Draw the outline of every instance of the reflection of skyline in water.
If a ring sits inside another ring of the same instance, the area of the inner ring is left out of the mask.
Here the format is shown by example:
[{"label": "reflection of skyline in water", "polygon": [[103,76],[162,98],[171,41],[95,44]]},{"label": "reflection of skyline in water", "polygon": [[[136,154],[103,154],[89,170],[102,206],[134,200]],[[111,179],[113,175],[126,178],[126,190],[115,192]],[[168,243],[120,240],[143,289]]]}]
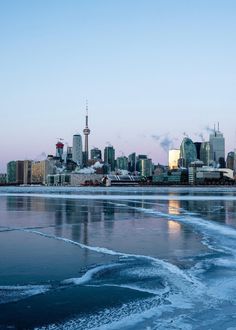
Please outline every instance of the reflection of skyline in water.
[{"label": "reflection of skyline in water", "polygon": [[[7,197],[7,206],[10,211],[13,208],[22,210],[27,209],[28,215],[32,213],[32,218],[36,214],[44,219],[44,213],[50,219],[49,226],[55,226],[54,231],[55,236],[66,237],[82,243],[86,245],[93,245],[104,244],[108,246],[112,244],[119,246],[123,240],[124,245],[132,249],[135,245],[139,244],[144,246],[148,253],[155,255],[157,253],[168,253],[169,250],[175,250],[174,254],[184,249],[190,250],[199,244],[196,239],[195,234],[188,230],[183,230],[183,225],[166,217],[162,219],[162,216],[145,213],[143,210],[153,209],[168,215],[179,215],[180,211],[180,200],[161,201],[131,200],[122,200],[116,201],[89,199],[74,199],[46,198],[28,197],[24,202],[24,197],[10,197]],[[156,241],[161,247],[161,251],[151,249],[150,246],[154,245]],[[98,242],[101,238],[103,243]],[[84,250],[85,255],[88,250]],[[165,250],[162,246],[166,245]]]},{"label": "reflection of skyline in water", "polygon": [[[190,250],[198,245],[195,235],[191,230],[188,230],[188,226],[168,218],[162,218],[161,213],[172,216],[180,216],[183,211],[192,213],[209,220],[223,222],[234,226],[234,215],[236,208],[236,201],[219,200],[215,201],[209,200],[159,200],[155,195],[153,201],[147,200],[128,200],[126,199],[117,201],[96,199],[79,199],[32,197],[16,196],[9,196],[4,199],[6,199],[6,209],[12,212],[15,210],[14,216],[20,218],[19,225],[29,226],[34,224],[38,218],[38,225],[43,225],[54,226],[54,235],[61,237],[67,237],[71,239],[82,243],[86,245],[96,245],[101,237],[105,244],[118,244],[122,239],[127,246],[133,245],[132,240],[136,241],[143,240],[144,232],[149,232],[142,244],[146,247],[149,239],[151,245],[157,241],[168,246],[167,250],[172,248],[174,251],[186,249]],[[144,212],[150,210],[158,211],[156,216]],[[24,214],[27,214],[27,223],[24,218]],[[130,242],[130,235],[133,236]],[[173,194],[169,194],[173,199]],[[142,225],[138,225],[141,220]]]},{"label": "reflection of skyline in water", "polygon": [[[166,330],[170,324],[178,325],[183,330],[187,323],[191,326],[205,329],[205,320],[214,321],[213,327],[210,322],[206,328],[223,329],[223,327],[216,327],[218,314],[221,322],[234,320],[231,316],[233,310],[232,299],[236,302],[235,289],[235,230],[223,224],[235,225],[236,202],[231,200],[185,200],[173,199],[176,194],[170,193],[170,199],[163,200],[154,194],[152,199],[136,199],[135,193],[130,199],[126,196],[122,199],[96,199],[94,193],[91,199],[81,199],[57,198],[21,196],[1,196],[0,201],[1,237],[2,264],[1,262],[1,285],[16,287],[11,293],[18,297],[25,292],[25,287],[32,284],[50,286],[50,291],[26,299],[15,303],[6,302],[0,317],[1,324],[7,324],[7,316],[11,322],[13,314],[15,320],[27,323],[28,319],[38,329],[36,315],[42,316],[42,325],[44,325],[44,314],[51,310],[46,322],[53,324],[59,321],[74,319],[76,312],[81,313],[85,325],[77,328],[86,329],[87,315],[97,322],[97,316],[102,313],[106,316],[115,308],[114,316],[109,321],[102,319],[99,325],[108,327],[120,314],[120,305],[125,306],[125,310],[120,319],[127,320],[127,307],[130,300],[132,304],[130,318],[140,316],[139,309],[133,308],[133,304],[138,307],[144,302],[145,320],[140,326],[134,325],[131,329],[155,328],[152,319],[145,317],[153,307],[144,301],[143,293],[150,295],[147,290],[154,292],[158,317],[155,329],[161,328],[167,314]],[[166,312],[159,315],[158,310],[167,308]],[[184,313],[185,320],[180,324],[181,313]],[[230,307],[226,316],[224,307]],[[89,246],[81,246],[78,242]],[[210,313],[215,309],[215,314]],[[3,227],[8,226],[11,230]]]}]

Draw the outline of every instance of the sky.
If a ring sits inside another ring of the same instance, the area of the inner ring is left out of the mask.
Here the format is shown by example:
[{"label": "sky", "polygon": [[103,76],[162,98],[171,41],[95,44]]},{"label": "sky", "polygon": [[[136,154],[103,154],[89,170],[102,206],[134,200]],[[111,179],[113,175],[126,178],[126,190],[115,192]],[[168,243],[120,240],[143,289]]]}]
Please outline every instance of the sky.
[{"label": "sky", "polygon": [[226,141],[226,153],[236,147],[235,109],[236,105],[236,0],[230,0],[66,0],[42,0],[38,1],[26,0],[1,0],[0,5],[0,110],[1,118],[0,141],[0,171],[5,171],[7,162],[11,160],[24,159],[36,159],[42,153],[50,154],[55,153],[55,145],[58,138],[63,138],[65,143],[72,144],[72,136],[76,133],[81,133],[85,125],[85,107],[87,98],[89,106],[90,148],[94,146],[103,149],[108,143],[115,147],[117,156],[134,152],[149,155],[155,163],[167,163],[167,146],[178,148],[184,136],[188,136],[194,141],[208,140],[209,132],[208,128],[219,122]]}]

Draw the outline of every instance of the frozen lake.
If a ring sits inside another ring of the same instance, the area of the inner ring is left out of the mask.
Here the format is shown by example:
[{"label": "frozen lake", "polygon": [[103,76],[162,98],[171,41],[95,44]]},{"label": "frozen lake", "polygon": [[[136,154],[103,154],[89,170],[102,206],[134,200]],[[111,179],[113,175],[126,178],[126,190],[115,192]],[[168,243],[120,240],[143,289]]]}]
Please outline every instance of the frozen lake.
[{"label": "frozen lake", "polygon": [[171,329],[232,330],[236,328],[236,188],[229,187],[179,188],[84,188],[11,187],[0,189],[0,329],[82,329],[117,329],[132,330]]}]

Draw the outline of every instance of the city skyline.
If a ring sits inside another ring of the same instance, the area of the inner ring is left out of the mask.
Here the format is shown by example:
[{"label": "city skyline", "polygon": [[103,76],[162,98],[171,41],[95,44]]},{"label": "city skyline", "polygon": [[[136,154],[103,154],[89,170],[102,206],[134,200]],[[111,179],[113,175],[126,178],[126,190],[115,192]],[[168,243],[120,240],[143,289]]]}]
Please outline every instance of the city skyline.
[{"label": "city skyline", "polygon": [[194,141],[200,141],[202,133],[207,141],[209,134],[207,127],[212,127],[219,122],[226,141],[226,154],[236,147],[236,135],[234,125],[236,69],[235,64],[236,47],[234,41],[236,26],[234,15],[236,5],[235,1],[200,1],[196,3],[168,1],[158,1],[116,1],[93,3],[78,1],[56,1],[35,3],[12,1],[0,4],[0,28],[5,32],[0,34],[0,62],[1,76],[0,105],[3,123],[0,134],[1,148],[0,171],[5,171],[7,161],[14,159],[34,159],[43,152],[53,153],[58,136],[72,146],[72,136],[77,133],[82,135],[84,127],[85,99],[89,99],[90,123],[91,132],[89,145],[90,149],[95,146],[103,150],[108,141],[114,146],[118,156],[123,153],[127,155],[134,151],[147,154],[156,162],[167,163],[167,152],[163,150],[170,139],[175,143],[172,147],[178,148],[185,133]]}]

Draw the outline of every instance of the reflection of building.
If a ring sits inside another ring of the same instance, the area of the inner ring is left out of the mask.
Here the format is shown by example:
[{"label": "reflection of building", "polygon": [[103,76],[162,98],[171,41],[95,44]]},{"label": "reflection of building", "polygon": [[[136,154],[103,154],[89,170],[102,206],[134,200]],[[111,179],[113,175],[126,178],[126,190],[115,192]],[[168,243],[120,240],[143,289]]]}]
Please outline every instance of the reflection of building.
[{"label": "reflection of building", "polygon": [[170,150],[169,151],[169,156],[168,163],[169,169],[177,169],[178,167],[178,161],[180,157],[180,150],[178,149],[172,149]]},{"label": "reflection of building", "polygon": [[222,133],[219,130],[219,125],[217,132],[215,129],[214,132],[212,134],[211,133],[209,138],[210,146],[210,157],[212,161],[216,162],[217,165],[220,161],[220,159],[225,159],[225,140]]},{"label": "reflection of building", "polygon": [[[180,213],[180,202],[179,200],[175,200],[169,199],[168,202],[168,210],[169,214],[174,215],[179,215]],[[169,196],[171,196],[170,194]]]},{"label": "reflection of building", "polygon": [[197,159],[197,155],[196,148],[192,140],[186,137],[185,137],[182,142],[180,148],[180,152],[181,166],[183,167],[187,167],[189,166],[191,162],[195,161]]}]

